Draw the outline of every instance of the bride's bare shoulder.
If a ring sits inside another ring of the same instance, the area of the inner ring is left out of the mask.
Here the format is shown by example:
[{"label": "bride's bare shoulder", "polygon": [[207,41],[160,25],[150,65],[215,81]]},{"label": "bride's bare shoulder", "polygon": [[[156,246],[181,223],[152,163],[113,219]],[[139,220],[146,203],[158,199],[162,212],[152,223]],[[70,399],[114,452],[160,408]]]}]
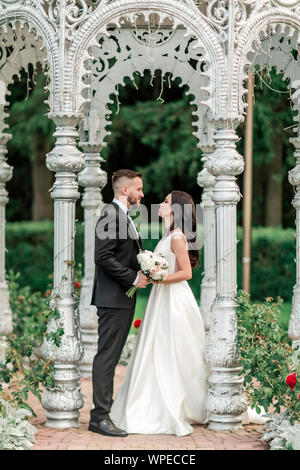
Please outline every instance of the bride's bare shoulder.
[{"label": "bride's bare shoulder", "polygon": [[186,238],[184,234],[181,229],[176,229],[170,234],[171,236],[171,241],[170,246],[171,250],[173,253],[178,250],[184,250],[184,244],[186,249],[187,247],[186,242]]},{"label": "bride's bare shoulder", "polygon": [[[180,228],[178,228],[174,229],[174,230],[170,232],[170,236],[172,236],[172,238],[179,239],[186,238],[183,232]],[[174,234],[174,238],[173,236]]]}]

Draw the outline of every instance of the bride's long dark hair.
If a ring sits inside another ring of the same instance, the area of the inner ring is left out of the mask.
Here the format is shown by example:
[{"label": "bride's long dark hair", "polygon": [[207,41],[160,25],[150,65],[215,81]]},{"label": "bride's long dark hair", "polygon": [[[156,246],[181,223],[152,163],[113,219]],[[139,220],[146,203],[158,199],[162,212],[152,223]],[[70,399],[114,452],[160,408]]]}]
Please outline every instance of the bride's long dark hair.
[{"label": "bride's long dark hair", "polygon": [[[187,239],[189,250],[188,248],[188,252],[191,264],[192,269],[198,267],[200,263],[199,250],[195,248],[197,240],[197,230],[196,211],[195,204],[192,197],[187,193],[183,191],[175,190],[171,192],[171,204],[173,217],[173,221],[169,228],[169,231],[173,231],[175,228],[179,227],[185,235]],[[189,248],[194,244],[194,250]]]}]

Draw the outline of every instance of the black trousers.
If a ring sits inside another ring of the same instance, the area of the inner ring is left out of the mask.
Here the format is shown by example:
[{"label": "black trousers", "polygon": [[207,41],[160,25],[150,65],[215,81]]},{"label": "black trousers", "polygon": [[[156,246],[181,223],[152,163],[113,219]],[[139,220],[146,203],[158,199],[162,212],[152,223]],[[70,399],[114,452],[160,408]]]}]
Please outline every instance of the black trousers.
[{"label": "black trousers", "polygon": [[108,417],[112,403],[114,374],[129,332],[133,320],[135,308],[135,303],[132,308],[128,309],[110,308],[98,307],[97,311],[98,317],[98,351],[93,361],[92,377],[93,389],[93,397],[94,409],[92,409],[90,414],[92,422],[97,422]]}]

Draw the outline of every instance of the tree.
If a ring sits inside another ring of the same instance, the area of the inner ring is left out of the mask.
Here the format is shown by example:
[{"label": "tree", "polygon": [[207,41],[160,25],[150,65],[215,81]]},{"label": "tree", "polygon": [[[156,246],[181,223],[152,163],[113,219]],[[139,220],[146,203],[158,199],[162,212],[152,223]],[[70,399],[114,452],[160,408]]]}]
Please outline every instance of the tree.
[{"label": "tree", "polygon": [[[173,82],[171,88],[166,87],[161,95],[161,89],[156,85],[161,83],[160,71],[156,71],[156,76],[151,87],[151,76],[148,72],[142,77],[136,75],[135,80],[138,90],[130,83],[120,90],[120,103],[119,114],[115,114],[117,109],[116,98],[111,108],[113,115],[111,129],[111,135],[107,138],[108,144],[102,155],[107,159],[110,173],[118,168],[127,167],[142,171],[144,178],[145,197],[143,203],[147,205],[154,201],[159,202],[173,189],[185,190],[192,195],[196,202],[200,202],[201,189],[197,184],[197,173],[202,168],[201,152],[197,147],[197,139],[193,134],[193,108],[190,104],[191,97],[184,93],[185,89],[179,87],[177,81]],[[111,187],[103,189],[104,197],[109,200],[112,196]],[[156,99],[162,95],[163,102]]]},{"label": "tree", "polygon": [[[293,157],[293,148],[288,139],[293,136],[292,126],[295,113],[291,108],[289,81],[284,81],[281,73],[277,74],[276,69],[267,70],[257,71],[256,76],[254,94],[255,94],[253,140],[253,225],[274,226],[294,226],[294,211],[291,203],[293,196],[293,189],[288,181],[288,170],[295,165]],[[243,154],[243,129],[240,130],[242,139],[238,148]],[[242,189],[242,174],[239,182]]]},{"label": "tree", "polygon": [[[14,193],[10,194],[10,204],[8,208],[8,220],[12,211],[14,219],[30,218],[36,220],[53,219],[53,204],[49,192],[53,182],[53,173],[47,169],[45,162],[46,153],[50,151],[54,144],[53,134],[55,127],[53,122],[47,118],[48,107],[44,102],[46,98],[44,90],[46,78],[39,68],[37,72],[37,83],[33,83],[32,74],[29,69],[29,78],[22,70],[21,80],[10,87],[12,94],[9,98],[10,104],[8,121],[9,131],[14,137],[8,142],[8,162],[14,166],[14,176],[11,184],[15,189],[16,178],[19,186],[17,191],[27,204],[20,204],[19,207],[14,207]],[[33,88],[27,99],[26,85]],[[19,168],[23,169],[20,175]],[[28,198],[28,193],[32,196]],[[27,207],[30,202],[31,207]]]}]

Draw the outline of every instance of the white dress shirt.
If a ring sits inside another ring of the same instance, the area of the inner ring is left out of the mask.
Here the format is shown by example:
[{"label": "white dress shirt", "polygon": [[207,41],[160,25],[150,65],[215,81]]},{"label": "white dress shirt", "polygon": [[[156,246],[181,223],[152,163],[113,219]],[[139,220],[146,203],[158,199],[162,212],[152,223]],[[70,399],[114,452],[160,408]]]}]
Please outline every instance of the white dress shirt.
[{"label": "white dress shirt", "polygon": [[[128,217],[134,229],[136,234],[137,234],[137,237],[139,237],[139,235],[136,228],[134,223],[130,216],[128,214],[128,210],[129,210],[127,206],[122,203],[122,202],[117,199],[114,198],[112,202],[116,203],[123,211]],[[133,283],[135,286],[138,279],[139,275],[138,273]]]}]

